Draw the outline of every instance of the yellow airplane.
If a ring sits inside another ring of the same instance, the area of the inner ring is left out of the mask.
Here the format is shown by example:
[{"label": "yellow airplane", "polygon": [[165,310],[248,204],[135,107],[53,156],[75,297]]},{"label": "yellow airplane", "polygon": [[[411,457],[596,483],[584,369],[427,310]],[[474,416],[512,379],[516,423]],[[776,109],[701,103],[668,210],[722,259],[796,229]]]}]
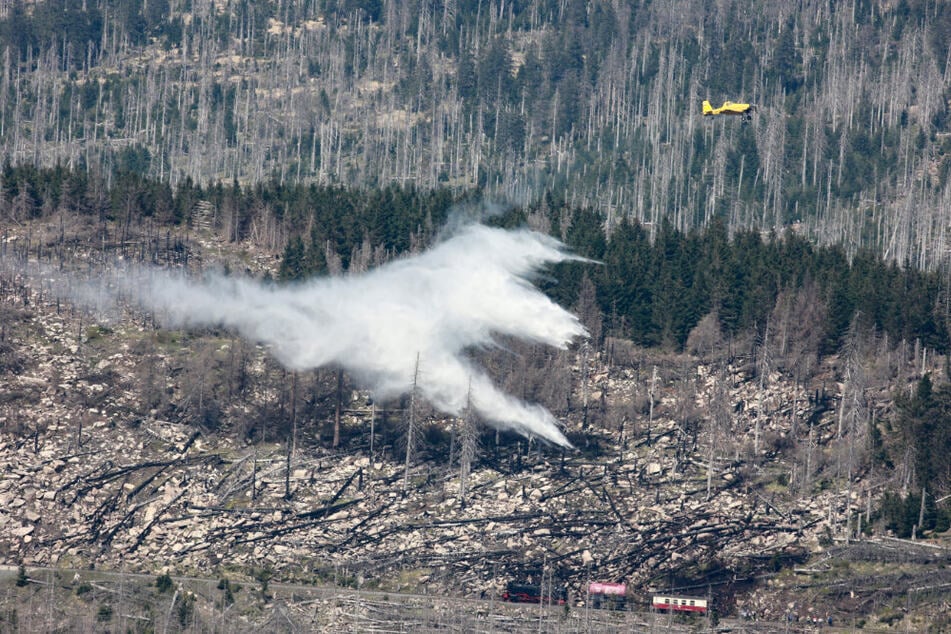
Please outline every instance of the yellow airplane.
[{"label": "yellow airplane", "polygon": [[709,101],[704,100],[702,104],[703,116],[712,115],[743,115],[747,119],[751,119],[755,106],[747,103],[736,103],[729,101],[725,101],[721,107],[717,108],[713,108]]}]

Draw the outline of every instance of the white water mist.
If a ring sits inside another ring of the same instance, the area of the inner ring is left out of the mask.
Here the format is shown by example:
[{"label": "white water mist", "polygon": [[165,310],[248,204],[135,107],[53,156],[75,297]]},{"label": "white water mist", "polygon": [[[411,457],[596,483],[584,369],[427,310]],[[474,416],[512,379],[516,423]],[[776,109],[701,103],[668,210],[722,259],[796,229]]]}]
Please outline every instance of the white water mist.
[{"label": "white water mist", "polygon": [[570,446],[551,413],[539,405],[524,402],[499,390],[488,376],[467,357],[465,351],[492,345],[499,334],[561,348],[587,333],[576,317],[550,300],[531,283],[535,275],[548,265],[576,258],[552,237],[528,230],[505,230],[470,224],[424,253],[386,264],[365,274],[319,278],[284,286],[215,274],[198,280],[162,270],[148,269],[123,275],[105,291],[97,284],[85,297],[117,296],[154,312],[162,324],[171,327],[222,325],[267,346],[286,367],[299,370],[335,365],[343,368],[378,399],[388,399],[409,391],[418,354],[420,364],[417,389],[437,410],[459,416],[471,396],[471,405],[488,424],[563,446]]}]

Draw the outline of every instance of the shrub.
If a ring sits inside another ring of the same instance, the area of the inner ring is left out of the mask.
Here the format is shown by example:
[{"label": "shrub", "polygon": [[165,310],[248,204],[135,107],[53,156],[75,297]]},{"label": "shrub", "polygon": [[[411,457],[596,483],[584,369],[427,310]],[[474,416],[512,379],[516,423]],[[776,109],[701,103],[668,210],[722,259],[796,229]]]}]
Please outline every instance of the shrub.
[{"label": "shrub", "polygon": [[113,616],[113,610],[111,606],[107,604],[104,604],[99,607],[97,614],[97,621],[102,622],[107,622],[111,620]]},{"label": "shrub", "polygon": [[156,581],[156,587],[160,593],[165,593],[173,588],[174,584],[169,574],[166,573],[159,576]]},{"label": "shrub", "polygon": [[16,586],[21,587],[25,586],[29,583],[29,579],[26,572],[25,566],[20,565],[16,582]]}]

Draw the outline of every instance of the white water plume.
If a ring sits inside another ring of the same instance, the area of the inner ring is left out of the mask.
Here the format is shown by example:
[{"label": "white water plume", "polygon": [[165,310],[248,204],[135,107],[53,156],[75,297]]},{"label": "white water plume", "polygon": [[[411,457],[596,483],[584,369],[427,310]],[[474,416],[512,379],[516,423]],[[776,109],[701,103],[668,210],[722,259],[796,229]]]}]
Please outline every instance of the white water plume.
[{"label": "white water plume", "polygon": [[504,335],[561,348],[587,333],[576,317],[549,299],[531,283],[535,275],[551,263],[582,259],[567,252],[558,240],[530,230],[505,230],[470,224],[422,254],[398,260],[363,274],[316,278],[283,287],[216,274],[197,280],[155,269],[121,277],[120,289],[111,289],[152,312],[166,325],[174,327],[221,325],[268,346],[284,366],[300,370],[335,365],[343,368],[378,399],[387,399],[410,391],[418,356],[420,365],[416,388],[434,407],[450,415],[460,415],[468,402],[487,423],[561,446],[571,447],[551,413],[537,404],[526,403],[497,389],[490,378],[465,355],[467,350],[494,345],[496,336]]}]

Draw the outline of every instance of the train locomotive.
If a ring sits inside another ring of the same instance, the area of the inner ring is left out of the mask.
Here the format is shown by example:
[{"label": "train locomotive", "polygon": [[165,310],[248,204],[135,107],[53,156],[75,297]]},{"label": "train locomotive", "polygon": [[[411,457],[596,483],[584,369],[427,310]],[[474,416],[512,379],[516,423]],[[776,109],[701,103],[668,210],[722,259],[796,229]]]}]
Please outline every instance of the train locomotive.
[{"label": "train locomotive", "polygon": [[548,604],[553,605],[565,605],[567,602],[567,592],[565,588],[551,588],[545,597],[540,585],[528,583],[509,582],[501,596],[502,600],[517,603],[539,603],[543,601]]}]

